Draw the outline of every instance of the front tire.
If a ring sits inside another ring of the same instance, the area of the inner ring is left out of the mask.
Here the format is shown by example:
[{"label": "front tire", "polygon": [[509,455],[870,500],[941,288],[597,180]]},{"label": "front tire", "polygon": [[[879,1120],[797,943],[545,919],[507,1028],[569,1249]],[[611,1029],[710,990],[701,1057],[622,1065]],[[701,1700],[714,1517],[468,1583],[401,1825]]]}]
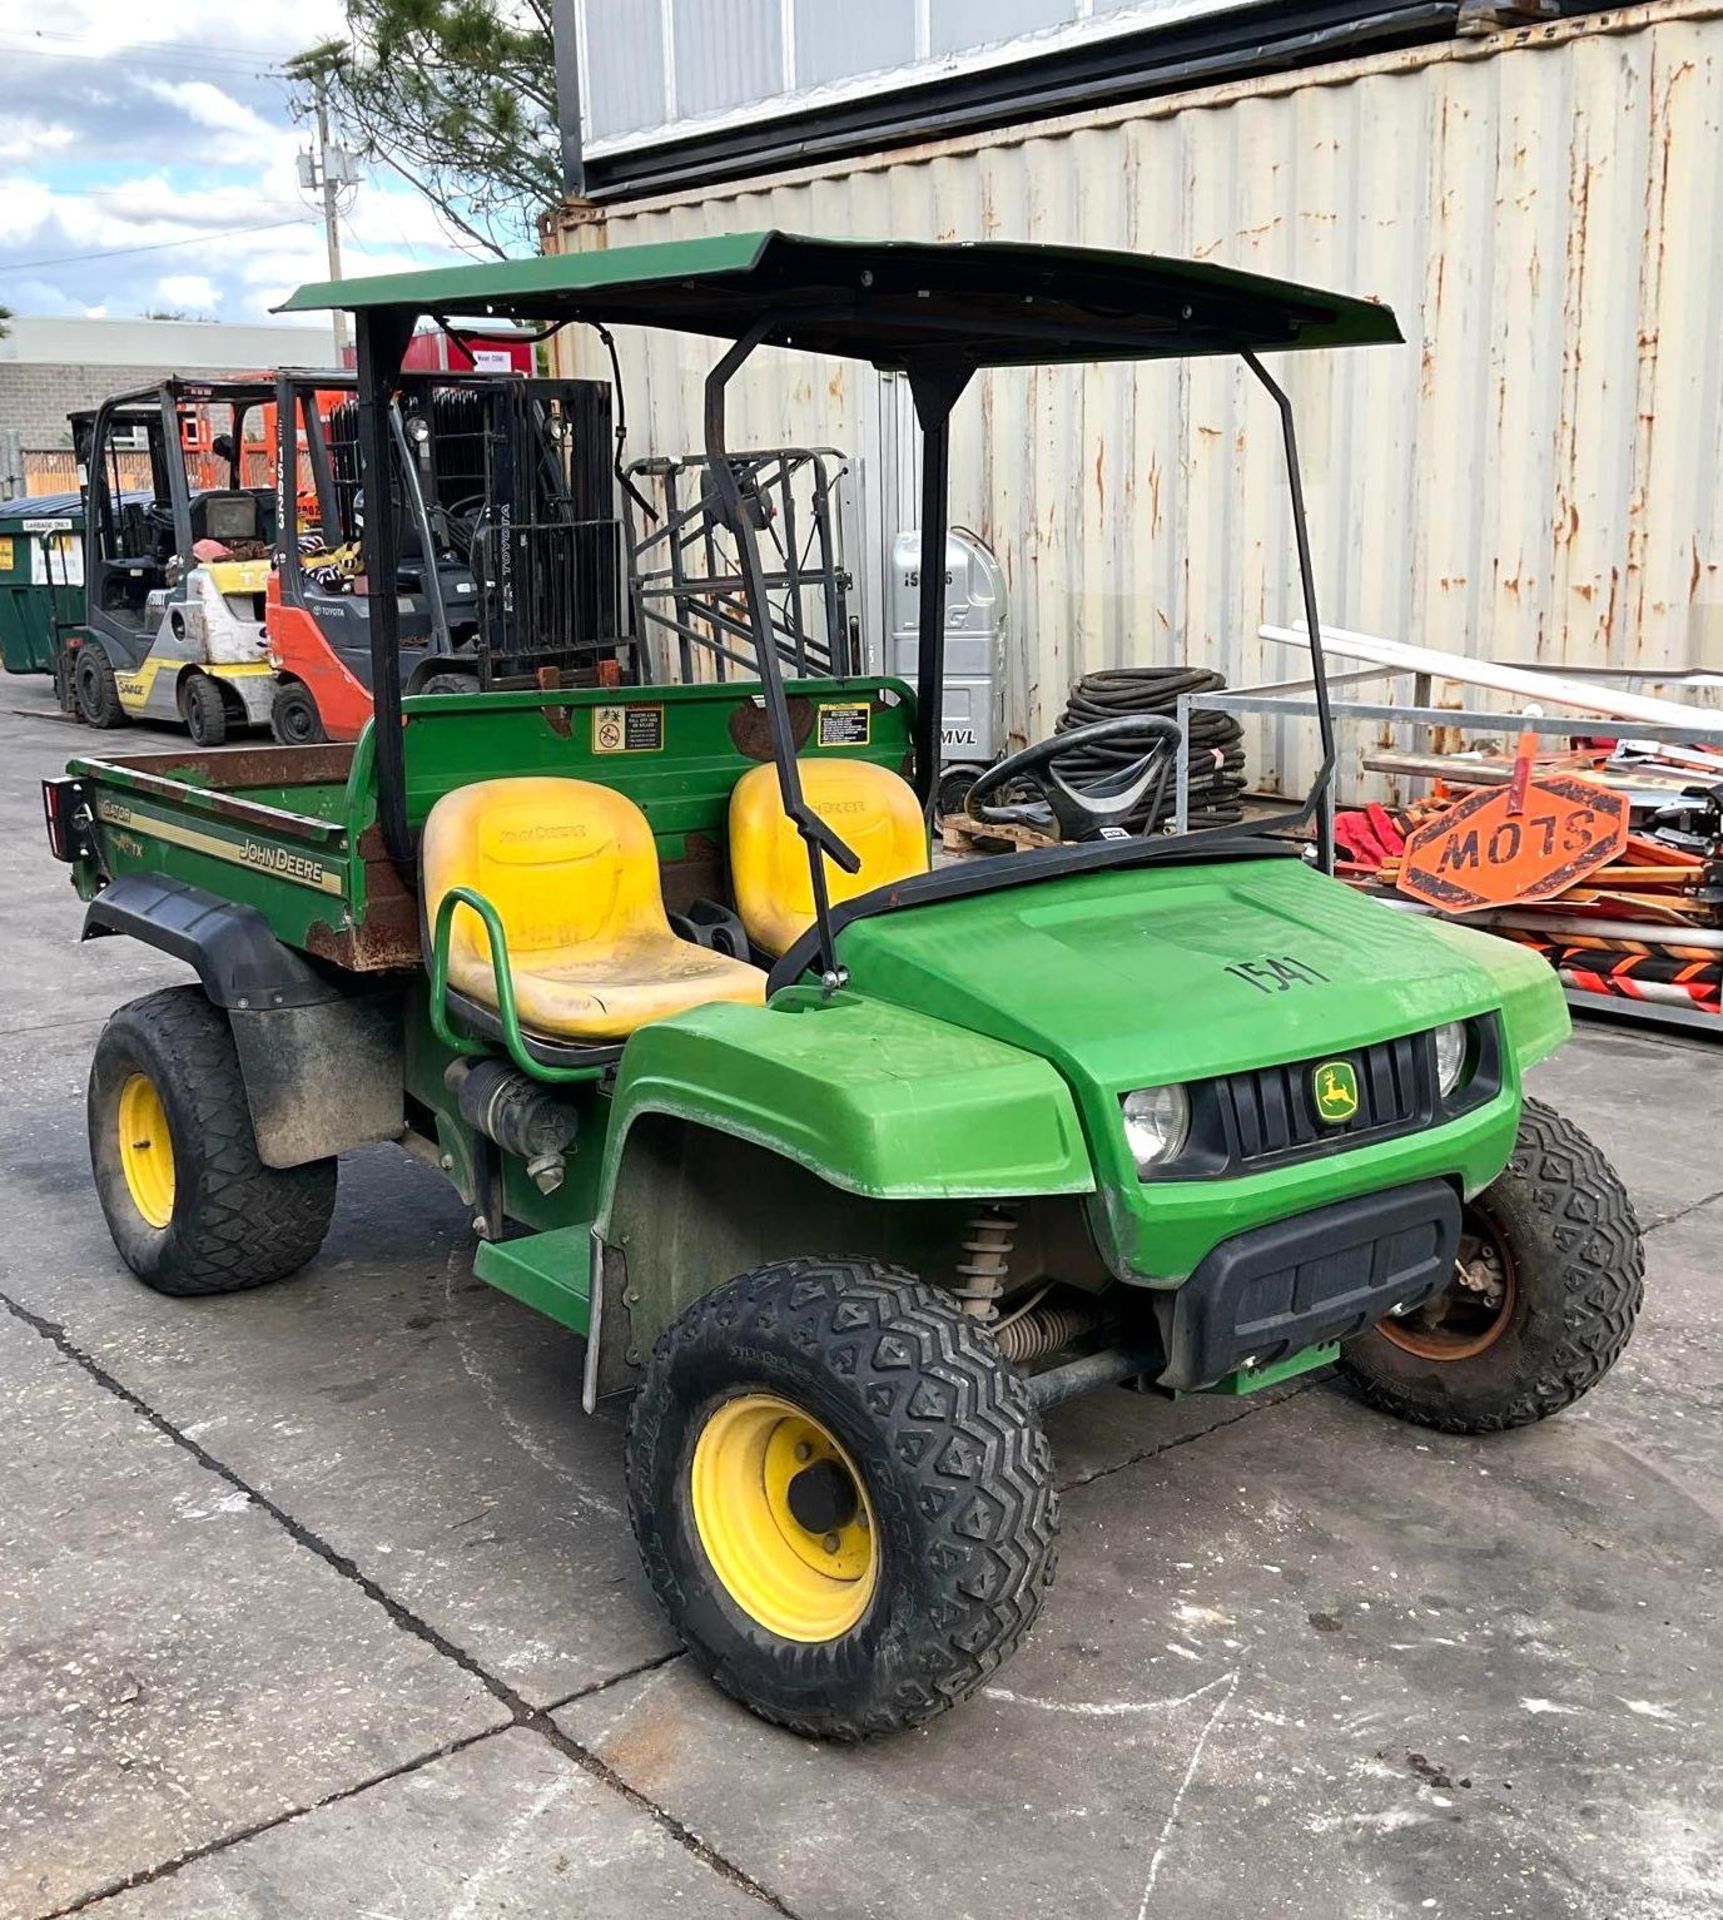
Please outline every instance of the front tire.
[{"label": "front tire", "polygon": [[88,1122],[91,1158],[98,1195],[116,1246],[132,1272],[159,1293],[180,1296],[220,1294],[267,1284],[293,1273],[316,1253],[327,1231],[335,1200],[338,1163],[332,1158],[289,1169],[270,1169],[258,1157],[249,1106],[228,1021],[197,986],[165,989],[124,1006],[111,1017],[98,1040],[88,1089]]},{"label": "front tire", "polygon": [[1015,1649],[1035,1618],[1054,1572],[1057,1507],[1049,1449],[1024,1385],[974,1319],[908,1274],[861,1260],[821,1258],[774,1263],[741,1275],[690,1305],[657,1342],[628,1421],[627,1472],[631,1519],[651,1584],[699,1666],[753,1712],[807,1735],[852,1740],[918,1726],[965,1698]]},{"label": "front tire", "polygon": [[1381,1324],[1343,1346],[1338,1369],[1369,1404],[1400,1419],[1449,1433],[1481,1433],[1530,1424],[1563,1410],[1595,1386],[1625,1349],[1643,1298],[1643,1247],[1632,1203],[1614,1170],[1586,1135],[1547,1106],[1527,1098],[1513,1155],[1501,1175],[1465,1209],[1460,1263],[1453,1283],[1416,1312]]}]

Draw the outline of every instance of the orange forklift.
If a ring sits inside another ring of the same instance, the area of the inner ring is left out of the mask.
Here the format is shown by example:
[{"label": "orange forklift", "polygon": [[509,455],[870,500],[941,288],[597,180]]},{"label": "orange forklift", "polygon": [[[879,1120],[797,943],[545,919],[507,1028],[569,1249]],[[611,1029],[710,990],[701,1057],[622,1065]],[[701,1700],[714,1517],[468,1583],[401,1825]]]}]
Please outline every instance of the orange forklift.
[{"label": "orange forklift", "polygon": [[282,475],[293,477],[297,497],[281,500],[280,536],[266,607],[269,658],[279,677],[270,717],[275,739],[289,745],[358,738],[372,713],[369,585],[361,559],[366,513],[386,510],[394,522],[402,688],[410,692],[469,692],[513,687],[615,685],[634,677],[624,627],[622,527],[615,513],[610,387],[602,381],[542,379],[489,373],[405,375],[387,421],[394,458],[387,503],[368,500],[359,467],[360,409],[353,378],[289,369],[277,375]]}]

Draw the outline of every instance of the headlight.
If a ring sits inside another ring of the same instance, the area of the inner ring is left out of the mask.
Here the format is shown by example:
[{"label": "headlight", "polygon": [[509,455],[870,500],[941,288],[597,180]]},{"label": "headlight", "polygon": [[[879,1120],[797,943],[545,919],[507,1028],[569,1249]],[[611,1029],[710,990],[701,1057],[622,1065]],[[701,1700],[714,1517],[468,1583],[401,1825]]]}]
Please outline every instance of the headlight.
[{"label": "headlight", "polygon": [[1123,1097],[1122,1108],[1127,1141],[1140,1176],[1146,1175],[1154,1168],[1176,1158],[1183,1149],[1189,1132],[1190,1112],[1188,1097],[1183,1086],[1173,1085],[1134,1091]]},{"label": "headlight", "polygon": [[1444,1099],[1456,1090],[1462,1074],[1467,1054],[1468,1035],[1465,1023],[1455,1022],[1435,1029],[1434,1038],[1438,1091]]}]

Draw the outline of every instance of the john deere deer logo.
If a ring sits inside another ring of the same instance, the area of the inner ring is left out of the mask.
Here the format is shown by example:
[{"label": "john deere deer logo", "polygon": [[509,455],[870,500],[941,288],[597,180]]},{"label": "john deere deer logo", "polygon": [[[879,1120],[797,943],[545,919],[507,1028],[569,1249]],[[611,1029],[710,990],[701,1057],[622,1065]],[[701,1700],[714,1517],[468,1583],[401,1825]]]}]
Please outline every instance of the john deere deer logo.
[{"label": "john deere deer logo", "polygon": [[1356,1075],[1352,1066],[1344,1061],[1324,1062],[1313,1071],[1312,1081],[1318,1114],[1326,1123],[1338,1124],[1350,1120],[1358,1112],[1359,1098]]}]

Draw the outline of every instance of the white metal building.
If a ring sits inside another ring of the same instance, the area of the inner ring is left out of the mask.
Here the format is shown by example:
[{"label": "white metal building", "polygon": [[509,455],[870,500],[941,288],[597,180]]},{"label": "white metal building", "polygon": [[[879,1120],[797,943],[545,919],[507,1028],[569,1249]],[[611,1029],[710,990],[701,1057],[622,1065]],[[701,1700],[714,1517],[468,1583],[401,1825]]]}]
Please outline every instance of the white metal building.
[{"label": "white metal building", "polygon": [[[1186,255],[1382,298],[1398,312],[1408,346],[1286,358],[1279,370],[1297,403],[1324,615],[1329,622],[1496,658],[1723,670],[1723,7],[1714,0],[1662,0],[1516,30],[1405,47],[664,194],[569,204],[547,228],[548,247],[575,249],[767,227],[877,237],[1057,239]],[[1183,659],[1220,666],[1235,684],[1287,677],[1300,663],[1255,638],[1259,625],[1295,612],[1294,566],[1273,414],[1242,368],[1201,364],[992,374],[977,382],[953,416],[952,511],[997,548],[1012,588],[1005,719],[1021,735],[1047,731],[1075,674],[1105,664]],[[861,367],[762,351],[736,389],[733,444],[822,440],[860,455],[871,535],[859,568],[871,593],[894,526],[913,522],[913,478],[897,428],[908,406],[899,382]],[[624,338],[632,453],[681,451],[698,445],[700,383],[715,351],[706,341]],[[1252,750],[1257,779],[1298,786],[1310,771],[1307,728],[1271,728]]]}]

